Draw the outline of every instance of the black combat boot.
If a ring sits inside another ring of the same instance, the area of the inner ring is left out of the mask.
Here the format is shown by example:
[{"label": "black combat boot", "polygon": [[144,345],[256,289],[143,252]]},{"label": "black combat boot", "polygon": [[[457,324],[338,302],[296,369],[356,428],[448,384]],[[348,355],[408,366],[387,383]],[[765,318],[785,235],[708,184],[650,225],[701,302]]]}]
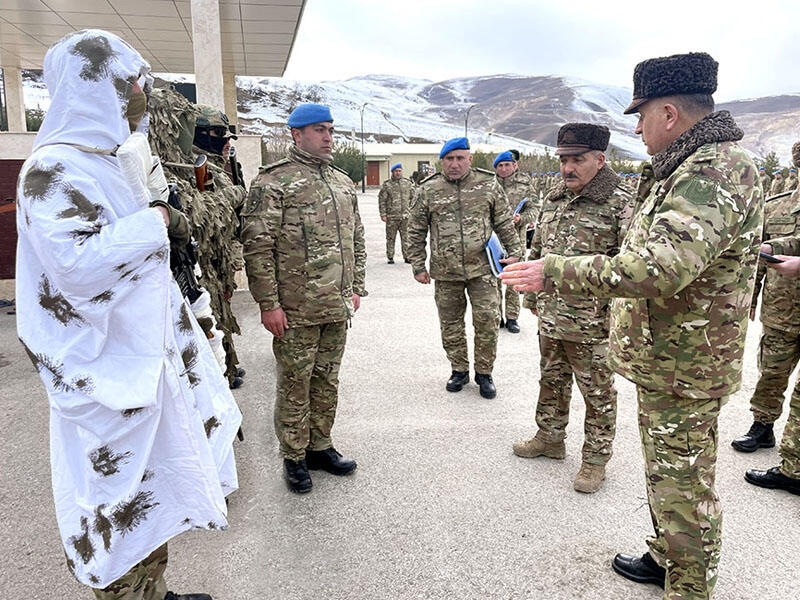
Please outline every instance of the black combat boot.
[{"label": "black combat boot", "polygon": [[479,385],[480,390],[480,394],[483,398],[490,399],[494,398],[496,395],[496,388],[493,382],[491,374],[483,374],[475,373],[475,383]]},{"label": "black combat boot", "polygon": [[469,382],[469,372],[456,371],[452,370],[451,376],[446,385],[446,390],[449,392],[458,392],[462,390],[464,386]]},{"label": "black combat boot", "polygon": [[312,482],[305,460],[296,461],[284,458],[284,477],[290,490],[296,493],[306,493],[311,491],[312,487]]},{"label": "black combat boot", "polygon": [[800,479],[791,478],[785,475],[781,472],[779,467],[773,467],[765,471],[752,469],[745,472],[745,480],[754,485],[770,489],[781,489],[795,495],[800,495]]},{"label": "black combat boot", "polygon": [[306,457],[305,461],[309,469],[314,470],[323,470],[334,475],[343,476],[353,472],[357,466],[356,461],[344,457],[337,451],[333,447],[321,450],[306,450]]},{"label": "black combat boot", "polygon": [[664,588],[666,576],[666,570],[655,562],[648,551],[641,558],[625,554],[617,554],[612,562],[612,567],[615,572],[630,580],[640,583],[652,583]]},{"label": "black combat boot", "polygon": [[520,328],[518,323],[516,319],[507,319],[506,324],[506,329],[511,333],[520,333]]},{"label": "black combat boot", "polygon": [[766,423],[759,421],[754,421],[748,432],[743,436],[736,439],[731,442],[732,447],[739,452],[751,453],[761,448],[770,448],[775,446],[775,440],[772,423]]}]

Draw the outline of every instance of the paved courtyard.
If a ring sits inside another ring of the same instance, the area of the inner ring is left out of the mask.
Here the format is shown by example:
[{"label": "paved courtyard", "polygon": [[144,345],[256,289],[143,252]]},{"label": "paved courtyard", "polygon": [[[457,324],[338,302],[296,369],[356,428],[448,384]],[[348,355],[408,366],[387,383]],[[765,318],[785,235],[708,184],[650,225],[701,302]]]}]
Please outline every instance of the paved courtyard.
[{"label": "paved courtyard", "polygon": [[[235,341],[242,365],[247,369],[246,384],[234,393],[244,415],[245,441],[235,443],[241,488],[230,499],[228,532],[190,532],[171,541],[167,581],[175,592],[205,591],[217,600],[306,599],[414,600],[418,599],[657,600],[662,596],[655,586],[636,585],[612,573],[610,562],[616,552],[643,553],[650,528],[637,430],[634,386],[619,378],[618,431],[606,481],[598,494],[586,495],[573,492],[572,481],[579,468],[584,402],[574,388],[566,461],[517,459],[511,452],[512,441],[532,436],[539,370],[535,318],[528,311],[520,318],[520,335],[501,330],[494,378],[499,392],[495,400],[482,400],[474,383],[455,395],[443,389],[450,370],[440,343],[432,287],[416,283],[407,264],[387,265],[375,190],[359,196],[367,237],[369,294],[352,323],[341,376],[339,412],[333,434],[336,448],[360,464],[354,475],[343,479],[315,471],[313,492],[304,496],[292,495],[284,485],[272,422],[274,370],[270,336],[260,325],[257,307],[246,291],[238,291],[232,300],[244,334]],[[92,597],[67,571],[55,521],[50,484],[47,399],[40,381],[17,339],[14,317],[0,310],[0,564],[0,599],[56,600]],[[724,408],[720,422],[720,451],[717,480],[725,512],[723,550],[716,600],[783,600],[800,595],[797,571],[800,560],[800,497],[753,487],[742,479],[745,469],[777,465],[777,448],[746,456],[732,451],[729,442],[750,427],[749,396],[755,386],[759,325],[750,328],[743,387]],[[777,436],[783,431],[785,416],[776,425]]]}]

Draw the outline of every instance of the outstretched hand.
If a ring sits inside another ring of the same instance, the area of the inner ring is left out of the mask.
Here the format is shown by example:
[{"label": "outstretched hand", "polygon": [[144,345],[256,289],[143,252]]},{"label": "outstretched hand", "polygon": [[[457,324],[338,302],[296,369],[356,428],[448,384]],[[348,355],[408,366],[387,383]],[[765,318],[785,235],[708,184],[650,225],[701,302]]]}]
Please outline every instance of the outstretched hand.
[{"label": "outstretched hand", "polygon": [[499,275],[502,282],[519,292],[533,292],[542,291],[544,282],[543,269],[544,258],[539,260],[512,263],[505,266],[503,272]]}]

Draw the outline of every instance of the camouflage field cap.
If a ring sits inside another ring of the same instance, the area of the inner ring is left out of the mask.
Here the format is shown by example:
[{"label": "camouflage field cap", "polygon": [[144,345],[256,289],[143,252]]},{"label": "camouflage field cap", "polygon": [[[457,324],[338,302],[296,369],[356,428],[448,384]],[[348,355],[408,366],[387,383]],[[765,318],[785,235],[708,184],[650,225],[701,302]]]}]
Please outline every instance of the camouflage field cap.
[{"label": "camouflage field cap", "polygon": [[627,114],[635,113],[639,107],[650,99],[668,96],[690,94],[713,94],[717,88],[718,63],[707,53],[699,52],[649,59],[639,63],[635,68],[633,78],[633,98],[630,104],[622,113]]},{"label": "camouflage field cap", "polygon": [[234,139],[239,139],[236,135],[231,132],[229,120],[223,112],[209,105],[197,105],[200,113],[196,120],[195,126],[199,128],[208,129],[216,129],[220,137],[228,137]]},{"label": "camouflage field cap", "polygon": [[588,123],[567,123],[560,128],[557,137],[557,148],[554,154],[566,156],[583,154],[591,150],[606,151],[610,138],[610,130],[605,126]]}]

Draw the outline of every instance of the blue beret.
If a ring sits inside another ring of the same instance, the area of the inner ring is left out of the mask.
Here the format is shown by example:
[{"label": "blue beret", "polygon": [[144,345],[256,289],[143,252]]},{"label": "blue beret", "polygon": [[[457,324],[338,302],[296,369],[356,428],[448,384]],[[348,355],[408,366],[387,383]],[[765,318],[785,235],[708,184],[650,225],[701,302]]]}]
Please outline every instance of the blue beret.
[{"label": "blue beret", "polygon": [[401,163],[397,163],[393,165],[392,165],[390,169],[391,172],[395,171],[394,170],[402,168],[402,167]]},{"label": "blue beret", "polygon": [[776,169],[773,171],[773,175],[780,174],[782,173],[782,170],[780,169]]},{"label": "blue beret", "polygon": [[513,158],[510,151],[504,151],[497,155],[493,163],[493,166],[495,169],[500,162],[513,162]]},{"label": "blue beret", "polygon": [[463,149],[470,149],[468,138],[464,137],[459,137],[448,140],[443,146],[440,152],[439,157],[441,160],[445,155],[454,150]]},{"label": "blue beret", "polygon": [[298,105],[289,115],[288,124],[290,128],[301,128],[311,124],[323,122],[333,122],[333,118],[329,107],[325,105],[310,103]]}]

